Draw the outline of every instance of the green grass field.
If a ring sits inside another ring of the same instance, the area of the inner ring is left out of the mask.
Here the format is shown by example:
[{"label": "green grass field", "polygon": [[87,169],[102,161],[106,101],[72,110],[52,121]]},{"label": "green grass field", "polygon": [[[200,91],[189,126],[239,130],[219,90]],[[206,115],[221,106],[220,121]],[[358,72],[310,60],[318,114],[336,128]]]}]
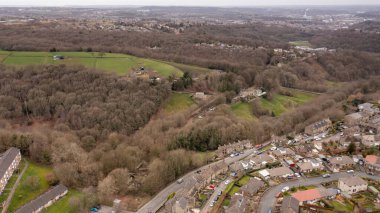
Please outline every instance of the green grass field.
[{"label": "green grass field", "polygon": [[173,93],[170,97],[168,101],[165,106],[165,111],[168,112],[172,113],[173,112],[177,112],[182,111],[187,109],[194,104],[194,102],[192,98],[191,98],[189,94],[179,93]]},{"label": "green grass field", "polygon": [[239,187],[235,185],[230,189],[230,191],[228,193],[229,196],[230,194],[231,198],[234,194],[239,192],[240,191],[240,187]]},{"label": "green grass field", "polygon": [[[8,212],[13,212],[30,201],[34,199],[49,189],[49,185],[46,179],[46,175],[52,171],[50,168],[43,166],[38,165],[31,162],[29,162],[29,166],[22,177],[20,182],[17,187],[8,209]],[[28,177],[32,176],[38,177],[36,187],[32,188],[28,182]]]},{"label": "green grass field", "polygon": [[241,186],[246,185],[249,181],[251,177],[246,175],[242,177],[237,183],[237,184]]},{"label": "green grass field", "polygon": [[261,106],[278,116],[290,109],[292,109],[315,98],[317,95],[310,93],[302,92],[296,91],[298,92],[294,92],[294,96],[287,96],[276,94],[270,102],[269,100],[262,98],[261,100]]},{"label": "green grass field", "polygon": [[44,213],[58,213],[56,212],[65,213],[74,213],[78,212],[76,208],[75,207],[77,206],[72,206],[72,204],[70,204],[70,201],[76,198],[78,198],[80,201],[83,197],[83,194],[78,191],[73,190],[69,190],[69,192],[62,198],[53,204],[53,205],[42,211]]},{"label": "green grass field", "polygon": [[[53,53],[47,52],[14,52],[0,51],[0,62],[5,64],[23,66],[27,65],[50,64],[82,65],[89,68],[93,68],[122,75],[128,74],[133,70],[137,70],[141,67],[144,67],[148,70],[156,71],[161,77],[167,77],[174,74],[178,77],[182,76],[183,72],[181,69],[164,62],[136,57],[130,55],[106,53],[102,56],[100,53],[76,52],[57,52]],[[54,55],[60,55],[65,56],[65,60],[56,61],[52,60]]]},{"label": "green grass field", "polygon": [[288,43],[291,45],[296,46],[304,46],[311,47],[312,46],[310,42],[309,44],[309,41],[293,41]]},{"label": "green grass field", "polygon": [[248,120],[252,120],[255,119],[254,115],[252,113],[252,106],[248,103],[239,102],[231,105],[231,109],[234,114],[236,117]]}]

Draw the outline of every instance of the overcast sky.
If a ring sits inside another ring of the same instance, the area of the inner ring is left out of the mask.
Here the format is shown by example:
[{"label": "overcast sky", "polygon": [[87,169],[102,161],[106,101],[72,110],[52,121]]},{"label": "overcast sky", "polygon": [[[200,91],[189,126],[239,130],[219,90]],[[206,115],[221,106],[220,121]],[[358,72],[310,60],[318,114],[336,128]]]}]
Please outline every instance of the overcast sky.
[{"label": "overcast sky", "polygon": [[0,5],[7,6],[13,5],[17,5],[44,6],[53,6],[76,5],[155,5],[162,6],[160,5],[191,6],[252,6],[275,5],[375,5],[373,4],[380,5],[380,0],[0,0]]}]

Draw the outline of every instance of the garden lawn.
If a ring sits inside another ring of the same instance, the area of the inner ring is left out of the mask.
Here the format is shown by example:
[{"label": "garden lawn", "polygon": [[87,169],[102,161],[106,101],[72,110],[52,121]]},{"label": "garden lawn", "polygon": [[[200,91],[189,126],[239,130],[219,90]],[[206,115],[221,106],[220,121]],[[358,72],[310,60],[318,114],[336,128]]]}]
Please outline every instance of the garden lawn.
[{"label": "garden lawn", "polygon": [[348,204],[342,204],[341,202],[334,200],[335,201],[331,201],[331,203],[333,206],[335,211],[351,212],[353,212],[353,206],[352,206]]},{"label": "garden lawn", "polygon": [[[53,171],[48,167],[38,165],[29,161],[29,166],[22,177],[18,186],[17,187],[12,200],[11,201],[7,212],[13,212],[30,201],[36,198],[43,193],[47,191],[50,187],[46,179],[46,175]],[[35,188],[31,187],[28,183],[28,177],[32,176],[37,177],[37,182]]]},{"label": "garden lawn", "polygon": [[230,191],[228,193],[229,196],[230,194],[231,198],[234,194],[239,192],[240,191],[240,187],[239,187],[235,185],[230,189]]},{"label": "garden lawn", "polygon": [[70,200],[77,198],[80,200],[84,198],[84,195],[78,191],[73,190],[69,190],[67,194],[62,198],[56,202],[46,209],[41,212],[46,213],[58,213],[56,212],[65,213],[76,213],[77,211],[78,210],[74,207],[70,205]]},{"label": "garden lawn", "polygon": [[236,117],[248,120],[252,120],[255,119],[254,115],[252,113],[252,106],[248,103],[239,102],[234,104],[231,107],[232,112],[233,112]]},{"label": "garden lawn", "polygon": [[248,183],[251,177],[247,176],[247,175],[244,176],[236,183],[240,186],[242,186]]},{"label": "garden lawn", "polygon": [[290,109],[294,109],[294,108],[303,104],[315,98],[317,95],[310,93],[302,92],[298,92],[294,92],[294,96],[288,96],[276,94],[271,101],[263,98],[261,100],[261,106],[266,109],[275,114],[275,116],[278,116]]},{"label": "garden lawn", "polygon": [[190,96],[189,94],[179,93],[172,93],[165,107],[165,111],[168,112],[172,113],[173,112],[177,112],[182,111],[188,109],[192,104],[193,106],[194,102]]}]

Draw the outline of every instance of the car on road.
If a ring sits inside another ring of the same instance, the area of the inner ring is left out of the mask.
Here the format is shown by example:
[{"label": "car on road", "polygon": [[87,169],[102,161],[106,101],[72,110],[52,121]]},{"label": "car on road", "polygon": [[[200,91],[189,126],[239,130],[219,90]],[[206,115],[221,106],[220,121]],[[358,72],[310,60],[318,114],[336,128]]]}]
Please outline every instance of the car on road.
[{"label": "car on road", "polygon": [[218,196],[222,195],[222,191],[220,191],[217,193],[217,197]]},{"label": "car on road", "polygon": [[226,180],[225,183],[227,186],[230,182],[230,180]]},{"label": "car on road", "polygon": [[90,209],[91,212],[98,212],[98,208],[93,207],[93,208]]},{"label": "car on road", "polygon": [[184,180],[181,178],[177,180],[178,185],[179,184],[183,183]]},{"label": "car on road", "polygon": [[215,202],[216,201],[212,201],[210,204],[210,207],[213,207]]},{"label": "car on road", "polygon": [[324,178],[328,178],[332,175],[328,174],[325,174],[321,176]]},{"label": "car on road", "polygon": [[280,191],[284,193],[285,192],[289,191],[290,187],[288,186],[286,186]]},{"label": "car on road", "polygon": [[354,170],[348,170],[347,173],[354,173]]},{"label": "car on road", "polygon": [[374,173],[372,172],[368,172],[368,175],[374,176]]},{"label": "car on road", "polygon": [[298,179],[299,178],[302,176],[298,173],[295,173],[295,175]]}]

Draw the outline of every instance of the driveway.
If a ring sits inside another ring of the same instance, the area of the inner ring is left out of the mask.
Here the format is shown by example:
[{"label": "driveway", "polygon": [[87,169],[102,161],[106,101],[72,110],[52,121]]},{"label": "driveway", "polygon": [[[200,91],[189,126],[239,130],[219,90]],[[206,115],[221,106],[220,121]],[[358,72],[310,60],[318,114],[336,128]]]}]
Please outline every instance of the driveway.
[{"label": "driveway", "polygon": [[368,178],[373,180],[380,181],[380,177],[378,176],[372,176],[362,172],[356,172],[352,174],[350,174],[346,172],[342,172],[338,173],[334,173],[330,175],[332,176],[328,178],[319,177],[311,178],[302,178],[297,180],[284,183],[283,183],[271,188],[265,192],[259,204],[258,213],[268,213],[271,208],[275,205],[276,198],[275,197],[285,186],[294,187],[313,185],[316,185],[333,181],[340,179],[338,178],[353,176],[358,176]]}]

